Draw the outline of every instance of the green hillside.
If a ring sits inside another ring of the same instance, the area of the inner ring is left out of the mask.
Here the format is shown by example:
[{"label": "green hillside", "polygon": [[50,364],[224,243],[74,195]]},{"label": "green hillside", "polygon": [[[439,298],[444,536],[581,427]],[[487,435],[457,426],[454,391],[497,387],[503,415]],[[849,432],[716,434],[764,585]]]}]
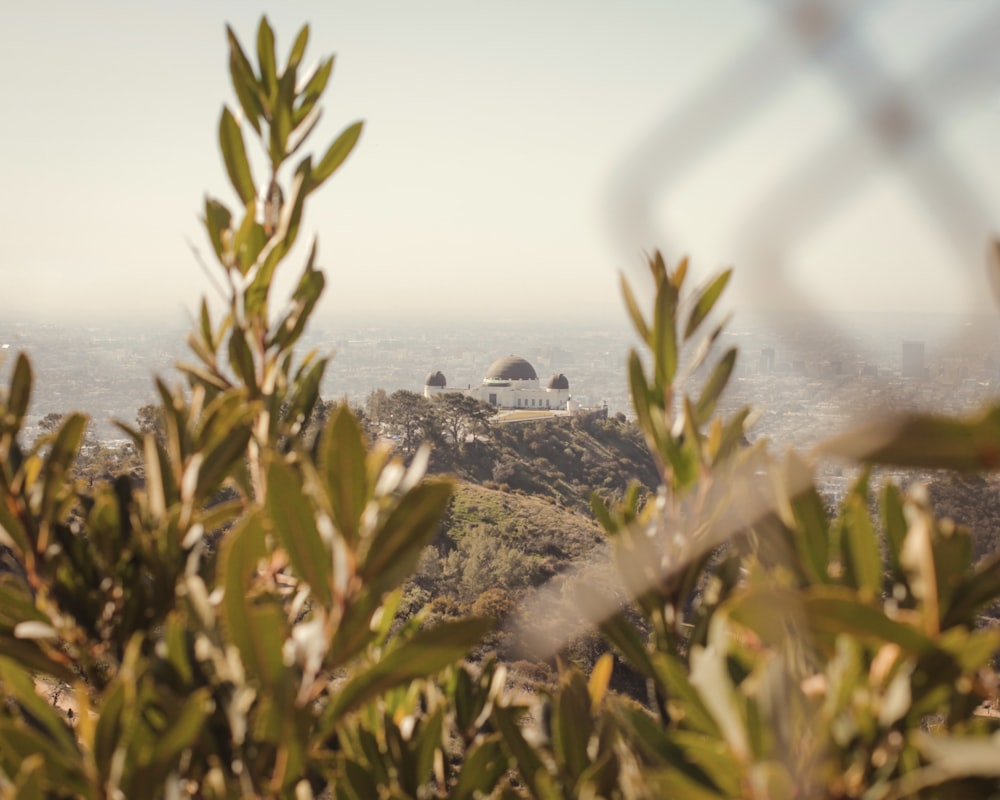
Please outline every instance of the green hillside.
[{"label": "green hillside", "polygon": [[553,417],[542,420],[491,425],[487,438],[474,442],[464,442],[460,448],[436,447],[432,455],[431,472],[451,474],[467,482],[546,498],[557,504],[588,514],[591,493],[596,491],[604,497],[621,496],[630,483],[637,482],[650,489],[658,486],[659,480],[654,463],[645,445],[640,431],[623,416],[607,419],[588,417]]}]

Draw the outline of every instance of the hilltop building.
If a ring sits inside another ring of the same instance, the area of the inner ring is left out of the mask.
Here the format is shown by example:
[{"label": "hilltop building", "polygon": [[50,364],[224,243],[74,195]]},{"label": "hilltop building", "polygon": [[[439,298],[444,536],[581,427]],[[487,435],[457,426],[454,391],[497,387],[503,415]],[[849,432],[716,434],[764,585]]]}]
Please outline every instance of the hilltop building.
[{"label": "hilltop building", "polygon": [[570,395],[568,378],[562,373],[553,374],[543,388],[533,366],[521,357],[511,355],[495,360],[487,370],[481,384],[467,389],[449,389],[444,374],[440,371],[432,371],[425,379],[424,396],[430,398],[449,392],[462,393],[501,409],[521,409],[576,410]]}]

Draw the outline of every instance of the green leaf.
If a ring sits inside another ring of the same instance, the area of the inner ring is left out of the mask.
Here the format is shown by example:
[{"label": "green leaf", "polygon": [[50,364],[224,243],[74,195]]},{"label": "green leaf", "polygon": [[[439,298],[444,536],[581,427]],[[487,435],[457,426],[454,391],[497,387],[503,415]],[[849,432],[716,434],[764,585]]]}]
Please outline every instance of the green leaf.
[{"label": "green leaf", "polygon": [[719,465],[739,449],[740,445],[745,443],[744,437],[746,421],[750,414],[750,408],[742,407],[726,423],[722,430],[718,446],[712,461],[713,466]]},{"label": "green leaf", "polygon": [[269,99],[274,95],[277,85],[274,35],[266,16],[262,16],[258,29],[257,42],[258,59],[261,79],[266,95]]},{"label": "green leaf", "polygon": [[355,416],[346,405],[341,405],[335,411],[324,432],[321,454],[321,472],[329,497],[334,522],[350,547],[355,547],[359,539],[361,517],[369,498],[370,493],[365,470],[366,449],[363,431]]},{"label": "green leaf", "polygon": [[291,347],[300,337],[325,286],[325,277],[321,271],[314,269],[317,244],[314,238],[305,268],[292,298],[292,307],[281,323],[274,335],[273,342],[282,350]]},{"label": "green leaf", "polygon": [[628,312],[637,333],[643,342],[651,345],[650,332],[649,327],[646,321],[630,286],[625,278],[624,274],[620,274],[620,282],[623,298]]},{"label": "green leaf", "polygon": [[360,573],[365,583],[382,592],[393,589],[413,572],[423,548],[434,536],[452,493],[452,483],[441,480],[428,480],[410,490],[390,513],[371,539],[367,541],[362,553]]},{"label": "green leaf", "polygon": [[444,707],[438,709],[428,718],[423,718],[416,734],[415,783],[415,795],[419,790],[419,786],[427,783],[431,778],[437,752],[445,755],[443,738],[444,718]]},{"label": "green leaf", "polygon": [[324,715],[325,731],[331,731],[345,714],[363,705],[373,698],[394,688],[435,674],[462,658],[476,645],[492,626],[490,619],[467,618],[461,620],[444,622],[434,628],[422,630],[387,654],[379,661],[360,672],[346,682],[335,695]]},{"label": "green leaf", "polygon": [[268,554],[261,510],[251,513],[224,538],[219,560],[220,582],[224,590],[222,605],[222,619],[230,638],[239,650],[244,664],[249,673],[258,677],[264,686],[274,687],[285,668],[282,661],[282,649],[285,639],[285,618],[279,606],[270,603],[270,598],[249,599],[254,579],[261,564]]},{"label": "green leaf", "polygon": [[45,800],[46,794],[44,789],[45,781],[45,757],[40,753],[35,753],[21,760],[14,782],[14,796],[21,800]]},{"label": "green leaf", "polygon": [[857,587],[866,591],[869,597],[878,597],[882,587],[882,567],[878,538],[868,511],[868,475],[863,473],[856,482],[851,492],[845,499],[841,513],[842,539],[842,546],[846,551],[844,560]]},{"label": "green leaf", "polygon": [[690,683],[697,691],[704,705],[715,721],[722,736],[729,745],[735,757],[742,762],[749,754],[749,747],[745,712],[727,669],[726,654],[715,646],[704,647],[697,646],[692,648],[690,655]]},{"label": "green leaf", "polygon": [[[714,751],[714,759],[702,759],[714,764],[725,764],[729,769],[717,768],[712,770],[713,776],[723,787],[734,782],[730,776],[738,774],[738,767],[728,754],[721,739],[717,737],[707,737],[686,732],[670,732],[659,722],[644,710],[620,705],[614,713],[622,728],[623,735],[630,748],[644,757],[645,762],[653,767],[643,770],[644,784],[653,775],[663,775],[657,767],[667,768],[673,776],[673,786],[683,786],[683,791],[673,791],[657,796],[682,798],[703,797],[738,796],[735,792],[731,795],[723,794],[694,756],[701,753]],[[683,746],[677,740],[682,738]]]},{"label": "green leaf", "polygon": [[154,761],[168,768],[181,753],[195,743],[201,733],[213,701],[210,688],[204,687],[195,691],[184,700],[180,709],[170,713],[174,716],[172,724],[158,734]]},{"label": "green leaf", "polygon": [[22,709],[29,714],[35,727],[43,731],[59,748],[62,754],[74,756],[79,755],[76,740],[68,726],[51,705],[36,690],[31,674],[17,663],[4,655],[0,657],[0,682],[6,695],[15,699]]},{"label": "green leaf", "polygon": [[322,61],[306,82],[300,96],[299,104],[293,115],[293,123],[296,128],[312,111],[326,87],[332,72],[334,58],[332,56]]},{"label": "green leaf", "polygon": [[[829,522],[824,502],[810,481],[806,489],[796,492],[789,498],[793,519],[787,520],[799,560],[799,565],[809,583],[824,583],[828,581],[828,565],[832,556],[830,549]],[[790,491],[801,479],[802,474],[811,475],[810,468],[804,458],[791,452],[783,465],[782,476],[786,492]]]},{"label": "green leaf", "polygon": [[296,73],[295,68],[290,68],[279,79],[272,112],[269,145],[269,153],[273,165],[280,165],[288,156],[288,141],[293,125]]},{"label": "green leaf", "polygon": [[907,652],[919,656],[935,650],[933,641],[915,627],[889,618],[879,606],[859,600],[853,591],[845,588],[829,586],[815,588],[802,596],[802,607],[811,629],[816,633],[830,637],[845,634],[874,644],[894,643]]},{"label": "green leaf", "polygon": [[[18,768],[34,756],[42,756],[45,762],[45,783],[48,790],[44,796],[53,797],[52,788],[57,786],[61,797],[92,797],[90,783],[84,778],[84,769],[79,755],[66,753],[56,746],[51,739],[38,729],[15,723],[11,719],[0,717],[0,759]],[[21,798],[20,794],[11,793],[6,796]],[[24,775],[25,780],[31,785],[30,776]]]},{"label": "green leaf", "polygon": [[672,386],[677,370],[679,354],[677,336],[677,291],[668,281],[657,286],[657,291],[652,336],[652,343],[655,379],[655,388],[658,393],[664,393]]},{"label": "green leaf", "polygon": [[688,341],[708,316],[731,278],[732,268],[725,270],[711,281],[699,294],[693,305],[685,330],[684,339]]},{"label": "green leaf", "polygon": [[721,395],[728,383],[737,359],[737,352],[736,348],[729,348],[713,369],[702,390],[696,405],[696,411],[699,422],[707,421],[713,412]]},{"label": "green leaf", "polygon": [[343,131],[329,148],[312,172],[311,181],[312,188],[316,188],[331,176],[343,163],[356,145],[362,131],[363,123],[359,120]]},{"label": "green leaf", "polygon": [[12,427],[15,432],[20,429],[25,414],[29,406],[33,379],[30,361],[24,353],[18,353],[11,379],[9,392],[7,400],[7,413],[13,417]]},{"label": "green leaf", "polygon": [[[651,678],[655,676],[655,670],[649,654],[639,634],[635,629],[620,612],[600,622],[600,630],[608,640],[618,651],[626,662],[646,676]],[[580,599],[582,600],[588,595],[580,592]],[[586,609],[582,609],[588,616]],[[595,597],[595,607],[597,602]]]},{"label": "green leaf", "polygon": [[588,752],[588,744],[592,730],[590,698],[586,683],[582,675],[575,669],[562,676],[559,687],[553,699],[552,738],[554,755],[565,769],[570,779],[570,785],[575,786],[590,763]]},{"label": "green leaf", "polygon": [[677,656],[661,651],[652,653],[651,658],[655,672],[655,678],[663,695],[670,700],[669,706],[671,715],[679,712],[686,725],[693,729],[713,736],[722,737],[722,732],[701,695],[692,682],[692,674]]},{"label": "green leaf", "polygon": [[252,433],[250,426],[254,409],[253,405],[247,402],[245,392],[235,392],[228,395],[221,395],[205,410],[210,436],[202,444],[201,452],[203,459],[198,474],[197,497],[205,498],[220,488],[223,480],[240,466]]},{"label": "green leaf", "polygon": [[472,800],[477,797],[490,795],[500,778],[510,766],[504,752],[500,735],[494,734],[479,741],[470,749],[461,767],[455,787],[451,794],[452,800]]},{"label": "green leaf", "polygon": [[992,406],[974,417],[963,419],[917,414],[877,420],[821,444],[818,449],[821,453],[868,463],[931,469],[951,469],[967,472],[1000,469],[1000,406]]},{"label": "green leaf", "polygon": [[292,132],[288,138],[287,147],[289,157],[293,155],[298,151],[308,138],[316,127],[322,115],[322,109],[316,107],[311,113],[300,119],[293,112],[292,119]]},{"label": "green leaf", "polygon": [[243,137],[238,123],[228,107],[224,106],[219,125],[219,140],[228,176],[235,190],[245,205],[253,204],[257,194],[245,148]]},{"label": "green leaf", "polygon": [[46,477],[41,504],[42,516],[52,520],[61,512],[56,503],[65,496],[70,488],[66,483],[72,465],[79,453],[88,423],[88,417],[77,412],[65,416],[43,466],[43,473]]},{"label": "green leaf", "polygon": [[227,24],[226,28],[230,51],[229,68],[233,87],[246,117],[257,134],[261,134],[260,118],[264,113],[264,109],[261,103],[260,94],[265,93],[258,83],[255,73],[236,36],[231,27]]},{"label": "green leaf", "polygon": [[985,606],[1000,601],[1000,554],[993,554],[987,558],[978,566],[974,575],[964,580],[955,590],[950,607],[942,622],[942,627],[947,628],[953,625],[963,624]]},{"label": "green leaf", "polygon": [[223,232],[228,231],[231,224],[231,213],[223,204],[216,200],[206,196],[205,201],[205,214],[203,218],[203,222],[214,250],[220,262],[225,265],[226,261],[227,248],[223,240]]},{"label": "green leaf", "polygon": [[239,227],[234,234],[232,246],[237,258],[236,264],[241,274],[245,276],[255,264],[257,259],[267,243],[268,237],[263,227],[256,219],[256,213],[257,205],[255,201],[246,206],[243,219]]},{"label": "green leaf", "polygon": [[497,705],[493,707],[490,719],[503,738],[504,746],[516,762],[517,769],[535,798],[542,800],[559,797],[557,793],[551,790],[551,780],[538,752],[525,739],[518,724],[515,709]]},{"label": "green leaf", "polygon": [[279,541],[288,554],[294,570],[308,585],[319,603],[326,609],[332,605],[332,563],[330,551],[324,543],[317,529],[313,508],[301,490],[302,478],[277,459],[273,459],[267,469],[267,490],[266,507]]},{"label": "green leaf", "polygon": [[293,382],[293,391],[287,399],[288,415],[287,419],[293,421],[300,419],[304,422],[309,419],[319,399],[319,388],[329,359],[319,359],[314,362],[309,358],[296,373]]},{"label": "green leaf", "polygon": [[256,398],[260,393],[254,357],[250,350],[242,329],[238,327],[234,327],[230,335],[229,344],[229,363],[238,379],[248,391],[250,397]]},{"label": "green leaf", "polygon": [[13,512],[8,502],[0,502],[0,543],[12,548],[20,553],[24,553],[31,549],[28,534],[21,522]]},{"label": "green leaf", "polygon": [[289,69],[293,69],[297,68],[303,58],[308,41],[310,32],[309,25],[305,24],[300,30],[290,50],[287,64]]}]

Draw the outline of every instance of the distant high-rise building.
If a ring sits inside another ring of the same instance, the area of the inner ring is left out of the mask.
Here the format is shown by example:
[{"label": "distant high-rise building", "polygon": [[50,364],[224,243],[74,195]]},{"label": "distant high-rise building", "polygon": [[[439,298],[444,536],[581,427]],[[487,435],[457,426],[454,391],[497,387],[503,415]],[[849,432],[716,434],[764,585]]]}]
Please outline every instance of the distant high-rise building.
[{"label": "distant high-rise building", "polygon": [[771,373],[774,369],[775,352],[773,348],[767,347],[761,350],[759,365],[759,372],[764,373]]},{"label": "distant high-rise building", "polygon": [[902,346],[902,377],[907,378],[925,378],[928,373],[924,364],[925,350],[925,343],[922,341],[903,341]]}]

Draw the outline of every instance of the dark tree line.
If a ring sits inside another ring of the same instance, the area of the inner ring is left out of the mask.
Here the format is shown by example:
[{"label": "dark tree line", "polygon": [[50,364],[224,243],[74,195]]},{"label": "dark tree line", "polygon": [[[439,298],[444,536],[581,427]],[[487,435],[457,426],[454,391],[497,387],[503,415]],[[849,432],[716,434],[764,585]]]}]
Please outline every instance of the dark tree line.
[{"label": "dark tree line", "polygon": [[390,394],[379,388],[370,393],[361,411],[369,434],[373,439],[386,438],[393,440],[406,453],[413,453],[424,441],[439,447],[449,447],[457,454],[466,443],[474,443],[489,431],[489,421],[495,412],[492,406],[462,394],[448,393],[432,399],[408,390],[398,390]]}]

